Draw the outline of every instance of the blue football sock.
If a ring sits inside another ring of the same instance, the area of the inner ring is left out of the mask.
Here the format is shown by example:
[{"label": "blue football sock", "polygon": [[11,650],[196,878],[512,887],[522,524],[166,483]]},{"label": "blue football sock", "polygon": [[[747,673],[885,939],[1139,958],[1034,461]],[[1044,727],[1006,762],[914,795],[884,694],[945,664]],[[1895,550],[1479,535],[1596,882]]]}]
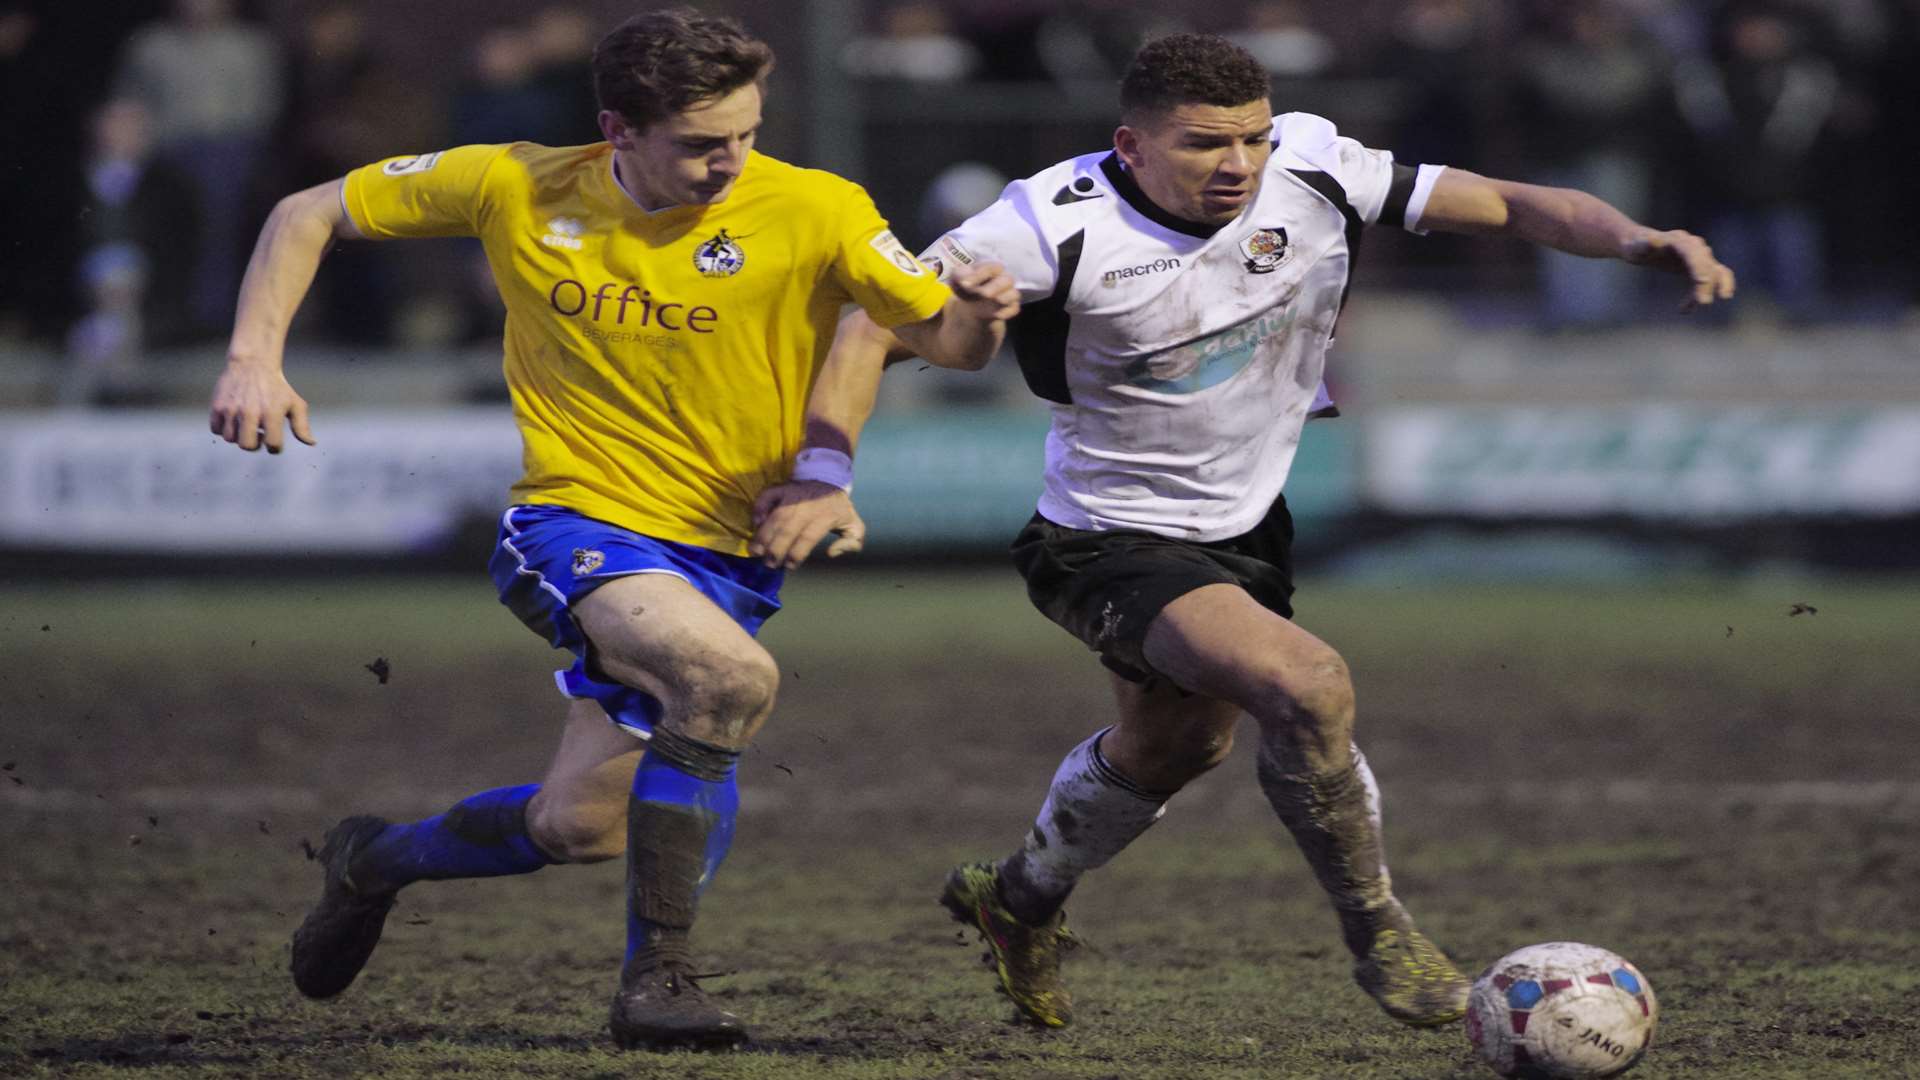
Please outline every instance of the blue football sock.
[{"label": "blue football sock", "polygon": [[489,790],[469,797],[445,813],[413,823],[390,825],[354,856],[350,874],[365,887],[375,884],[394,889],[418,881],[528,874],[554,862],[528,834],[526,809],[539,784]]},{"label": "blue football sock", "polygon": [[732,843],[739,803],[735,770],[730,762],[717,780],[698,777],[650,749],[636,772],[629,818],[629,888],[627,958],[644,945],[666,938],[683,937],[692,924],[694,904],[717,872]]}]

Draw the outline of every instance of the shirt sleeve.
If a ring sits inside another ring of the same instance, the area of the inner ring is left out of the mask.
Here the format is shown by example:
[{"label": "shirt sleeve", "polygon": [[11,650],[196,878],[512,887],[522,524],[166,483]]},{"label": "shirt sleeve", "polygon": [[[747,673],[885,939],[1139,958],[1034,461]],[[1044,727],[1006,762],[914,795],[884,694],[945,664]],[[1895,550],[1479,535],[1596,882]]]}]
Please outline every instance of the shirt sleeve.
[{"label": "shirt sleeve", "polygon": [[1024,304],[1051,296],[1058,278],[1057,256],[1049,246],[1025,196],[1024,184],[1016,183],[1008,187],[1000,199],[947,233],[922,253],[920,259],[946,282],[957,272],[978,263],[1000,263],[1013,275]]},{"label": "shirt sleeve", "polygon": [[391,158],[355,169],[346,176],[342,196],[347,214],[362,235],[372,239],[478,236],[488,209],[485,181],[490,167],[511,148],[506,145],[470,145],[427,154]]},{"label": "shirt sleeve", "polygon": [[1410,166],[1397,163],[1390,152],[1367,147],[1355,140],[1342,136],[1335,140],[1335,157],[1339,163],[1336,178],[1340,180],[1354,206],[1368,225],[1382,224],[1420,234],[1426,233],[1419,223],[1429,196],[1443,167],[1428,165]]},{"label": "shirt sleeve", "polygon": [[865,191],[855,186],[849,194],[831,272],[836,280],[879,326],[889,328],[926,319],[939,312],[952,293],[932,271],[920,262],[897,240]]},{"label": "shirt sleeve", "polygon": [[1320,117],[1297,113],[1274,117],[1282,138],[1310,162],[1329,173],[1340,184],[1349,203],[1367,225],[1383,224],[1423,234],[1418,224],[1441,167],[1428,165],[1411,166],[1396,162],[1391,152],[1368,147],[1353,138],[1338,135],[1332,124]]}]

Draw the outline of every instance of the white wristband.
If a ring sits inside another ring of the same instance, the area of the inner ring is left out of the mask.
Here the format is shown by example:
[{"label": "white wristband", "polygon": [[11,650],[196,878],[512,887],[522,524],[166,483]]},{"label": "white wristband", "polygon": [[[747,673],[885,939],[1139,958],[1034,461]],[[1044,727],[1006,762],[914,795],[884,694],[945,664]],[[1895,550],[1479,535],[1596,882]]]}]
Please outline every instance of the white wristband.
[{"label": "white wristband", "polygon": [[853,484],[853,463],[850,456],[840,451],[826,448],[806,448],[797,453],[791,477],[792,481],[808,481],[825,483],[845,491],[851,492]]}]

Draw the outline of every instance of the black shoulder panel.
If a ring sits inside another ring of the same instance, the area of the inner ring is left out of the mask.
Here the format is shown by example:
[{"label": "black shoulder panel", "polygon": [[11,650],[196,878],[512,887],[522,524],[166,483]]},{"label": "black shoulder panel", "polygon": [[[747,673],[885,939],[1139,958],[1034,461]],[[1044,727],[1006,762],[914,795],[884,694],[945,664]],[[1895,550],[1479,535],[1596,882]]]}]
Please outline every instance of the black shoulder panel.
[{"label": "black shoulder panel", "polygon": [[1359,258],[1364,221],[1351,203],[1344,188],[1336,178],[1324,171],[1304,169],[1288,169],[1290,173],[1301,180],[1334,205],[1342,214],[1345,224],[1344,234],[1348,250],[1348,264],[1347,279],[1342,291],[1341,306],[1345,306]]},{"label": "black shoulder panel", "polygon": [[1047,298],[1025,305],[1009,326],[1016,356],[1029,389],[1042,399],[1067,405],[1071,400],[1065,368],[1065,360],[1069,321],[1066,305],[1081,256],[1085,230],[1074,233],[1057,247],[1058,276],[1055,289]]}]

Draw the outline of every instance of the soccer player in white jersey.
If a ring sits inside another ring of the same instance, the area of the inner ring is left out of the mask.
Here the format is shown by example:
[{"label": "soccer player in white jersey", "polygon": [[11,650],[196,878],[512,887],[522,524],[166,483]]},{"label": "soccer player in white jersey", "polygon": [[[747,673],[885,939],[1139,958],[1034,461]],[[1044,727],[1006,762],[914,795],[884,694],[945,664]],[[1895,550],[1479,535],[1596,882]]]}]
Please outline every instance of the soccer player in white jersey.
[{"label": "soccer player in white jersey", "polygon": [[[1167,798],[1226,757],[1243,713],[1257,721],[1257,780],[1331,900],[1360,985],[1396,1020],[1422,1027],[1461,1017],[1469,983],[1418,929],[1390,889],[1374,778],[1354,743],[1354,693],[1341,655],[1290,619],[1292,525],[1281,491],[1306,419],[1328,409],[1322,367],[1366,227],[1505,234],[1585,256],[1621,259],[1687,274],[1691,305],[1731,298],[1734,277],[1693,234],[1650,230],[1584,193],[1502,181],[1435,165],[1408,166],[1339,134],[1328,120],[1300,113],[1272,115],[1267,74],[1249,54],[1217,36],[1175,35],[1145,45],[1124,76],[1114,150],[1070,159],[1008,186],[1000,200],[937,241],[921,258],[946,274],[997,261],[1014,273],[1024,307],[1009,330],[1029,388],[1052,404],[1044,493],[1012,552],[1037,607],[1096,651],[1113,674],[1119,718],[1066,756],[1024,845],[996,863],[957,867],[941,896],[956,918],[984,932],[1004,988],[1027,1018],[1049,1027],[1069,1023],[1073,1009],[1057,967],[1068,937],[1061,906],[1081,875],[1109,861],[1162,815]],[[897,340],[856,314],[844,323],[829,368],[904,354]]]}]

